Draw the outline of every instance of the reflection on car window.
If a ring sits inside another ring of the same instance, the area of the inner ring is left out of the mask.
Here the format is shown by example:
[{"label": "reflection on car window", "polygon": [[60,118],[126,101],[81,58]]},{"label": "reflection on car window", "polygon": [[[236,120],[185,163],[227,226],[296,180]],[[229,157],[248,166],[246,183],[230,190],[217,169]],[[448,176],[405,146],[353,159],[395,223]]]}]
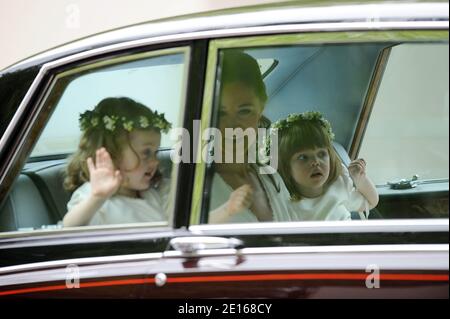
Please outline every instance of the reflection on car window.
[{"label": "reflection on car window", "polygon": [[151,52],[109,61],[104,61],[81,67],[58,75],[46,103],[56,103],[55,109],[37,143],[22,173],[17,180],[2,212],[2,217],[12,213],[21,217],[10,223],[2,223],[1,231],[45,229],[91,225],[96,226],[148,223],[157,226],[167,225],[171,215],[170,199],[172,195],[171,180],[176,178],[170,156],[172,145],[169,135],[170,129],[181,125],[183,111],[188,49],[181,48],[159,52]]},{"label": "reflection on car window", "polygon": [[[207,195],[203,221],[211,224],[234,223],[339,220],[386,218],[425,218],[448,217],[448,77],[448,44],[365,44],[219,49],[218,77],[213,110],[216,127],[210,130],[208,142],[209,157],[206,175]],[[262,78],[257,59],[272,59],[277,61],[277,67],[266,77]],[[423,175],[423,182],[412,180],[409,187],[394,182],[415,174]],[[363,142],[359,156],[349,157],[350,149],[356,145],[355,141]],[[376,92],[377,85],[379,90],[374,103],[370,105],[369,100]],[[421,152],[418,143],[424,143],[429,152]],[[384,68],[386,73],[380,77],[373,76]],[[422,86],[424,77],[432,81]],[[382,56],[386,58],[386,64],[380,63]],[[277,142],[268,143],[275,135]]]}]

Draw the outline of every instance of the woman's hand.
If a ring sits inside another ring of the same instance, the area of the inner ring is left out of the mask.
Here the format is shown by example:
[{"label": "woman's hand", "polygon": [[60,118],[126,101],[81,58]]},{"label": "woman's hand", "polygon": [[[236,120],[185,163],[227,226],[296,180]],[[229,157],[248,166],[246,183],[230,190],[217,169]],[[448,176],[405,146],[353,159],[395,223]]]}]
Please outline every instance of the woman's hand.
[{"label": "woman's hand", "polygon": [[105,148],[101,148],[96,151],[96,157],[95,164],[90,156],[87,160],[87,164],[90,176],[91,191],[92,196],[105,199],[110,197],[116,193],[121,185],[122,181],[122,176],[119,170],[115,170],[115,168],[109,153],[107,152]]},{"label": "woman's hand", "polygon": [[250,185],[243,185],[231,193],[230,197],[227,203],[227,207],[226,207],[228,215],[231,216],[242,211],[250,208],[253,203],[253,190]]}]

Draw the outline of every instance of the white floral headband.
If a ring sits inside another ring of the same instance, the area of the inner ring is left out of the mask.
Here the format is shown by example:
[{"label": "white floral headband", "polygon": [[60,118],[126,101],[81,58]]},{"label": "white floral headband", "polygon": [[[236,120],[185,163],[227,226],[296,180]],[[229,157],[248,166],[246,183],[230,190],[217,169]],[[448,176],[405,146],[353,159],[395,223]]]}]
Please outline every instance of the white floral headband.
[{"label": "white floral headband", "polygon": [[295,114],[290,114],[286,119],[280,120],[271,125],[271,128],[279,132],[290,128],[296,126],[299,122],[303,121],[307,121],[318,122],[325,130],[331,141],[334,140],[335,135],[332,130],[331,125],[328,120],[324,118],[321,112],[315,111],[309,111],[301,113]]},{"label": "white floral headband", "polygon": [[306,121],[310,121],[319,123],[325,130],[330,140],[333,141],[335,137],[331,125],[328,120],[326,120],[320,112],[316,111],[309,111],[301,113],[295,114],[291,114],[285,119],[280,120],[276,122],[271,125],[271,136],[265,140],[265,148],[266,154],[270,154],[272,136],[276,135],[281,132],[289,129],[299,124],[299,122]]},{"label": "white floral headband", "polygon": [[135,129],[140,129],[155,128],[160,130],[164,133],[167,133],[172,127],[170,123],[165,119],[164,114],[158,114],[158,111],[152,112],[151,110],[152,116],[139,116],[136,118],[128,118],[124,116],[120,116],[108,114],[103,114],[96,111],[86,111],[80,115],[79,122],[81,130],[85,131],[91,128],[101,128],[113,132],[118,128],[122,128],[128,132],[130,132]]}]

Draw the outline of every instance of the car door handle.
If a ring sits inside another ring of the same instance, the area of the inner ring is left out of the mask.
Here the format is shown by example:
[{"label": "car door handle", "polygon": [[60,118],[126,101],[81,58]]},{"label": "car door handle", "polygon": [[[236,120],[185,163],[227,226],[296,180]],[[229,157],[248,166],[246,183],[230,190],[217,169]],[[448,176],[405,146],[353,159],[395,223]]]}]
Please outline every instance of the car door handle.
[{"label": "car door handle", "polygon": [[170,240],[170,246],[176,250],[183,253],[194,253],[200,250],[217,249],[241,249],[245,246],[241,240],[234,238],[215,237],[199,236],[193,236],[191,237],[180,237],[174,238]]}]

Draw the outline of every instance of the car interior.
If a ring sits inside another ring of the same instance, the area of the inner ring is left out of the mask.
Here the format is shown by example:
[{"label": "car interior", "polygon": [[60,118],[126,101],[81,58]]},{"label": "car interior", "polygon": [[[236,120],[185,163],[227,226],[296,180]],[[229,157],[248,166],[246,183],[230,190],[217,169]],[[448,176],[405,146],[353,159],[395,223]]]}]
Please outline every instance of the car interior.
[{"label": "car interior", "polygon": [[[269,66],[265,76],[265,81],[269,98],[264,115],[273,121],[283,118],[290,114],[311,110],[321,111],[332,124],[336,137],[334,147],[346,166],[350,161],[349,152],[374,73],[381,54],[397,44],[389,43],[365,44],[347,45],[322,45],[255,48],[246,49],[247,53],[262,61],[268,61]],[[63,189],[64,170],[69,154],[60,154],[49,156],[35,156],[30,158],[0,208],[0,232],[60,228],[59,222],[63,219],[71,194]],[[379,186],[380,203],[371,213],[370,218],[448,218],[448,177],[443,179],[423,182],[421,188],[407,187],[400,189],[399,183],[391,187]],[[171,148],[163,148],[158,153],[161,171],[165,177],[170,177],[172,165],[170,157]],[[405,176],[394,176],[399,180]],[[357,214],[352,215],[355,219],[359,218]]]},{"label": "car interior", "polygon": [[[27,164],[16,181],[11,192],[7,197],[0,211],[0,232],[17,231],[23,231],[39,229],[52,229],[61,227],[58,224],[63,218],[67,211],[67,204],[70,199],[71,194],[62,187],[64,179],[64,173],[67,162],[67,159],[51,160],[31,162]],[[161,149],[158,153],[158,157],[160,161],[160,171],[164,177],[170,178],[172,163],[170,156],[171,149]]]},{"label": "car interior", "polygon": [[[67,204],[70,199],[71,194],[62,187],[64,179],[64,173],[67,163],[67,159],[56,160],[34,161],[27,163],[14,185],[12,190],[0,210],[0,232],[19,231],[29,231],[39,229],[53,229],[61,227],[58,223],[63,219],[67,211]],[[170,155],[173,149],[168,148],[159,150],[158,155],[160,171],[164,177],[170,178],[173,164]],[[351,161],[341,144],[335,143],[334,146],[345,165]],[[358,219],[358,215],[355,213],[353,218]]]}]

